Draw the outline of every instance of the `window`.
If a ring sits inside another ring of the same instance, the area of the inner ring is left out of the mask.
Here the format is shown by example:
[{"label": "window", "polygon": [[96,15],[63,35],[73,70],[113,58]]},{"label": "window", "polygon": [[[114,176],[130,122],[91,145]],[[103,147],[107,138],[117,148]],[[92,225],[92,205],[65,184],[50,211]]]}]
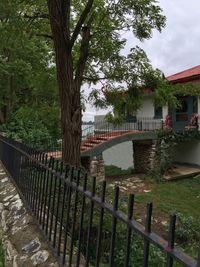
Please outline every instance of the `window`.
[{"label": "window", "polygon": [[154,110],[154,118],[159,118],[157,119],[162,118],[163,118],[163,108],[160,106],[155,105]]},{"label": "window", "polygon": [[188,97],[179,97],[178,99],[180,103],[180,106],[176,109],[176,113],[187,113],[188,111]]}]

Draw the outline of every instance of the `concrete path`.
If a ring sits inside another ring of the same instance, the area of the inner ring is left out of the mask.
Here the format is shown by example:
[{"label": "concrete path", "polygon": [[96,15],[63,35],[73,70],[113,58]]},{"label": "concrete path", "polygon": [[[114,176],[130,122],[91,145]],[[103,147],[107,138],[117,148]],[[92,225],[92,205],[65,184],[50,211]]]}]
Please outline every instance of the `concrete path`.
[{"label": "concrete path", "polygon": [[191,178],[195,176],[200,174],[200,167],[196,166],[194,166],[183,164],[174,164],[172,169],[170,170],[165,174],[163,178],[168,181],[173,180],[183,179],[187,178]]}]

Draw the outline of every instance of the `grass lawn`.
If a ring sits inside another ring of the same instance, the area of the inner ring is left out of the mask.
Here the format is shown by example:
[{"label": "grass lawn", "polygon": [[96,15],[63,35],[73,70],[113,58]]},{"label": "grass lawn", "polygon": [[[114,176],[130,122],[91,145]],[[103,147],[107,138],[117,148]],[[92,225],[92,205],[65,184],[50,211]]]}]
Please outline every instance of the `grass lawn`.
[{"label": "grass lawn", "polygon": [[[187,252],[190,256],[197,257],[198,246],[200,245],[200,176],[196,176],[196,177],[188,179],[176,181],[166,182],[160,182],[150,181],[150,179],[143,180],[144,186],[143,191],[139,190],[140,188],[132,190],[129,188],[128,193],[135,193],[135,209],[134,213],[135,219],[140,220],[144,225],[146,206],[147,202],[153,202],[153,225],[152,227],[153,231],[157,233],[166,239],[167,237],[167,230],[169,218],[169,214],[176,213],[177,215],[177,222],[176,239],[176,243]],[[126,198],[127,193],[123,193],[124,197]],[[144,192],[145,186],[147,190]]]},{"label": "grass lawn", "polygon": [[200,220],[200,176],[197,176],[196,178],[172,182],[156,183],[152,184],[152,191],[147,193],[139,193],[137,196],[137,201],[140,205],[149,201],[152,201],[154,205],[155,211],[159,213],[160,212],[168,213],[173,211],[180,212],[186,216],[193,216],[196,220]]},{"label": "grass lawn", "polygon": [[165,224],[169,217],[169,213],[177,213],[177,229],[176,242],[188,253],[192,256],[196,256],[198,251],[198,247],[200,244],[200,175],[191,179],[181,180],[175,182],[153,183],[152,184],[151,192],[145,193],[138,193],[136,196],[136,217],[140,216],[144,219],[144,207],[148,201],[153,202],[154,211],[153,212],[154,222],[153,230],[157,232],[166,238],[167,238],[167,225]]}]

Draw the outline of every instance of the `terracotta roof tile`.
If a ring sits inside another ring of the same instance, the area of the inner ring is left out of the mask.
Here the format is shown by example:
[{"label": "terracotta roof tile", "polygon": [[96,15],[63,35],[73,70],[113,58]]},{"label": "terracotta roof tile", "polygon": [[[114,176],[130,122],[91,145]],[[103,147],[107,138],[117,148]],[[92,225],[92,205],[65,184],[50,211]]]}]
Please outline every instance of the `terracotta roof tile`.
[{"label": "terracotta roof tile", "polygon": [[183,71],[167,77],[167,80],[173,82],[184,79],[194,78],[194,76],[198,76],[199,75],[200,77],[200,65],[194,67]]}]

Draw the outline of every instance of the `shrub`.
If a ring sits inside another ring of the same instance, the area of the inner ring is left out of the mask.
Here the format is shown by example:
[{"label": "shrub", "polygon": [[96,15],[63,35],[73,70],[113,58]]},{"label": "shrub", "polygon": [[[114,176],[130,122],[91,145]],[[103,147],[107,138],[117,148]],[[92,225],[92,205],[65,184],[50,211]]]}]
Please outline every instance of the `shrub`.
[{"label": "shrub", "polygon": [[193,243],[198,242],[199,242],[200,238],[200,226],[198,222],[191,216],[186,216],[181,213],[176,213],[177,215],[177,226],[176,235],[177,239],[184,243],[192,241]]},{"label": "shrub", "polygon": [[105,175],[108,176],[120,175],[131,174],[133,173],[133,168],[131,168],[131,167],[126,170],[124,170],[116,166],[112,165],[109,165],[105,166]]}]

